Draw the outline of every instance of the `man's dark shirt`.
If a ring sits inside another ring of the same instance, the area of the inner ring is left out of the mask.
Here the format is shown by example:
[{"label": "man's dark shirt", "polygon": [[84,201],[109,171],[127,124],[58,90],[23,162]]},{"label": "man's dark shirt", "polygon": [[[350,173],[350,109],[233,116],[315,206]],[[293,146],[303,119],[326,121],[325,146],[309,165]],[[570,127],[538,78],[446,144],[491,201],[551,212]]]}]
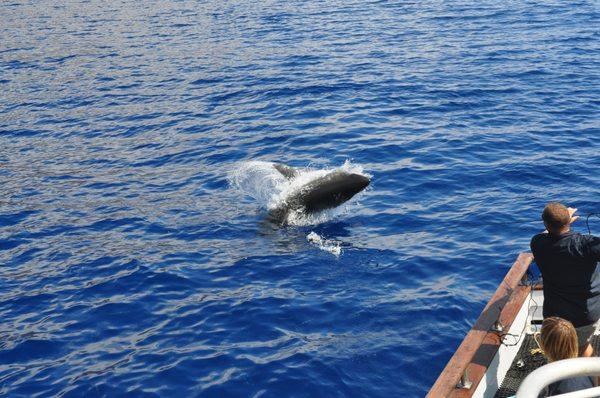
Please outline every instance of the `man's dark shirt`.
[{"label": "man's dark shirt", "polygon": [[531,249],[543,278],[544,294],[543,317],[557,316],[570,321],[576,327],[588,325],[593,323],[600,319],[600,270],[597,266],[600,259],[600,238],[589,235],[582,235],[578,233],[571,232],[558,236],[554,236],[548,233],[537,234],[531,239]]}]

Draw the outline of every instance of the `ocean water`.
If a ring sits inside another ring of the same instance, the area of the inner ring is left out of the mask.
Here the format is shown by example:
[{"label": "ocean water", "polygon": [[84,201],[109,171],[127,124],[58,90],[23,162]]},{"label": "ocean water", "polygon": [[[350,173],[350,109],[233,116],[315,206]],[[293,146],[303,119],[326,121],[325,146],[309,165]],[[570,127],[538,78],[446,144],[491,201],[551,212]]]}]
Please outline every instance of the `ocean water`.
[{"label": "ocean water", "polygon": [[[424,396],[519,253],[528,250],[530,236],[543,229],[538,217],[546,201],[561,200],[585,213],[600,211],[600,17],[599,4],[593,1],[452,2],[330,1],[42,1],[7,0],[0,3],[0,395],[11,397],[359,397]],[[231,182],[252,161],[279,162],[302,168],[327,169],[350,164],[373,176],[369,190],[337,212],[310,223],[279,226],[269,222],[265,205]],[[592,232],[600,233],[600,219],[590,218]],[[575,229],[588,232],[583,221]]]}]

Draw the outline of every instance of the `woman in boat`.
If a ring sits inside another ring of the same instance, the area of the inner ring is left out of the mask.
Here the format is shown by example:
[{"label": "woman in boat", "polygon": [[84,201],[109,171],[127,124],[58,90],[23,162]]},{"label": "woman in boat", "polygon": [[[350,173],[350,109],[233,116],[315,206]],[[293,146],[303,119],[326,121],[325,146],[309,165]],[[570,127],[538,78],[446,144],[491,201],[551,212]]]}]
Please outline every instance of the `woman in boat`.
[{"label": "woman in boat", "polygon": [[[572,323],[562,318],[556,317],[549,317],[543,320],[541,331],[540,347],[543,351],[549,362],[578,357],[579,350],[577,333]],[[562,380],[554,383],[547,387],[543,397],[552,396],[585,389],[595,387],[595,378],[586,376]]]}]

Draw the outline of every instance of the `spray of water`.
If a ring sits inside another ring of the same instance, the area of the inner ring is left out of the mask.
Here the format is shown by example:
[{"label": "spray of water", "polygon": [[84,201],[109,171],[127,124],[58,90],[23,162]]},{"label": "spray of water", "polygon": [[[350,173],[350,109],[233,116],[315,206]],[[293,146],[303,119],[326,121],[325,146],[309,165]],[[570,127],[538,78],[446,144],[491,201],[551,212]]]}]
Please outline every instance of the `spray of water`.
[{"label": "spray of water", "polygon": [[317,246],[321,250],[328,252],[338,257],[341,255],[342,251],[340,242],[335,241],[326,239],[322,237],[313,231],[307,235],[307,240]]}]

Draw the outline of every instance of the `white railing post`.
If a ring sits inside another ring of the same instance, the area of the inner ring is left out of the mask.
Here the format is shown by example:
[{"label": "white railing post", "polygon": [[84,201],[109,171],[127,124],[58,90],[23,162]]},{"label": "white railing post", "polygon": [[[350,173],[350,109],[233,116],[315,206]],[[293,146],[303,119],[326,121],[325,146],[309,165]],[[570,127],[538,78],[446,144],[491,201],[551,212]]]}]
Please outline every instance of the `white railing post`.
[{"label": "white railing post", "polygon": [[[584,376],[595,376],[600,375],[600,358],[594,357],[592,358],[579,358],[563,360],[548,364],[537,369],[527,376],[519,388],[516,395],[517,398],[537,398],[545,387],[557,381],[570,378]],[[555,397],[568,398],[588,398],[600,396],[600,388],[596,387],[585,390],[560,395]]]}]

